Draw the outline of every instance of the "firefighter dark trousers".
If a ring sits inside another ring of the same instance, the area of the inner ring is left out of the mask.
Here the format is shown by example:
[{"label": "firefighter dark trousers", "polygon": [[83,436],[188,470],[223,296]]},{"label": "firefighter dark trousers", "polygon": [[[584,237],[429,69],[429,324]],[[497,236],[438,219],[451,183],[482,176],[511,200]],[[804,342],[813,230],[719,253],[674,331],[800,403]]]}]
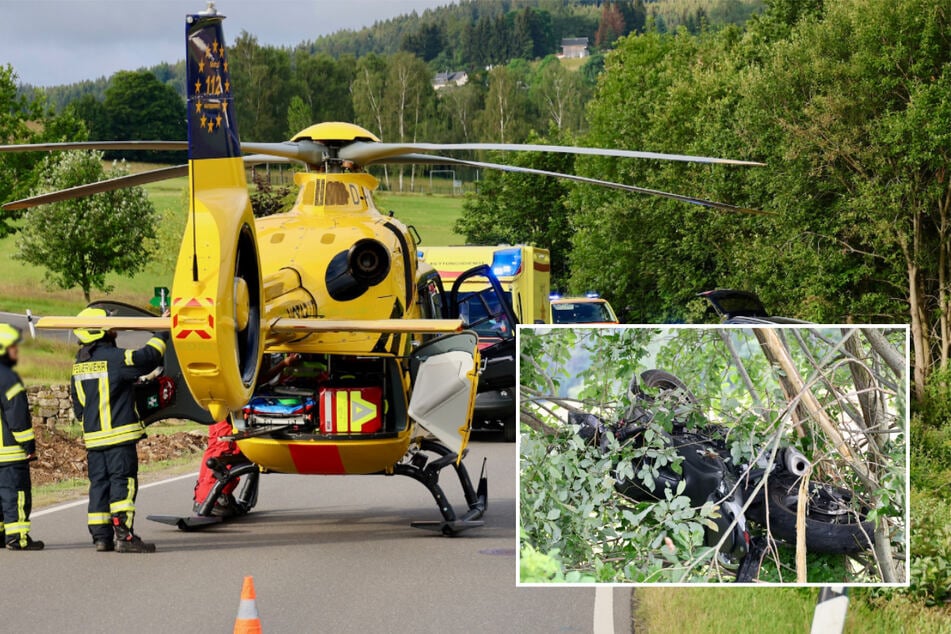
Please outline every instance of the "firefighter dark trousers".
[{"label": "firefighter dark trousers", "polygon": [[5,533],[5,540],[10,541],[25,538],[30,529],[30,517],[32,501],[31,492],[31,484],[29,464],[25,461],[0,464],[0,508],[3,512],[0,516],[0,527]]},{"label": "firefighter dark trousers", "polygon": [[94,541],[112,540],[116,533],[128,534],[132,532],[138,483],[137,477],[138,467],[137,449],[135,442],[88,451],[88,473],[90,481],[88,513],[88,527]]}]

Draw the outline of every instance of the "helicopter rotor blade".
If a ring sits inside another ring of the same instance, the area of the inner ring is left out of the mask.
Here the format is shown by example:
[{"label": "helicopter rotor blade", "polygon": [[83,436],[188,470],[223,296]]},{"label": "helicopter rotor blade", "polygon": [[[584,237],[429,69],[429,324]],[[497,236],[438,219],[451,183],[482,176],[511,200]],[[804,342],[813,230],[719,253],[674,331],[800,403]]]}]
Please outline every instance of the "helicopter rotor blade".
[{"label": "helicopter rotor blade", "polygon": [[547,152],[629,158],[636,158],[714,164],[754,166],[763,166],[763,163],[731,159],[603,148],[530,144],[474,143],[450,144],[416,143],[376,143],[357,141],[342,148],[339,153],[341,159],[350,160],[360,165],[367,165],[393,156],[422,151],[478,150],[483,151],[524,151]]},{"label": "helicopter rotor blade", "polygon": [[736,206],[709,200],[630,185],[575,175],[524,167],[501,164],[481,162],[422,154],[404,154],[390,157],[385,162],[389,163],[442,164],[462,165],[518,173],[533,174],[560,178],[609,188],[661,197],[710,208],[731,212],[759,215],[777,215],[772,212]]},{"label": "helicopter rotor blade", "polygon": [[152,150],[165,151],[188,150],[187,141],[146,141],[132,140],[130,141],[105,141],[71,142],[28,144],[0,145],[0,152],[64,151],[71,150]]},{"label": "helicopter rotor blade", "polygon": [[[188,149],[188,141],[152,141],[131,140],[127,141],[95,141],[0,145],[0,152],[19,153],[26,152],[84,150],[170,151],[183,151]],[[242,149],[251,152],[259,152],[261,156],[254,156],[250,163],[272,162],[283,162],[275,158],[268,159],[264,157],[279,157],[289,160],[319,164],[327,153],[326,147],[316,143],[304,142],[268,143],[242,143]]]},{"label": "helicopter rotor blade", "polygon": [[302,159],[295,159],[269,154],[251,154],[242,156],[245,165],[256,165],[269,163],[272,164],[289,164],[302,162]]},{"label": "helicopter rotor blade", "polygon": [[[13,211],[71,199],[138,185],[186,176],[188,172],[188,165],[178,165],[124,176],[39,195],[3,204],[2,209],[6,211]],[[244,164],[251,165],[267,163],[289,163],[295,160],[263,154],[243,156]]]},{"label": "helicopter rotor blade", "polygon": [[7,203],[2,206],[3,210],[12,211],[71,199],[138,185],[184,176],[188,175],[188,165],[181,165],[158,169],[96,182],[31,197]]},{"label": "helicopter rotor blade", "polygon": [[241,142],[242,151],[271,156],[279,157],[312,165],[321,165],[329,156],[328,147],[320,143],[308,140],[302,140],[294,142],[268,143],[248,142]]}]

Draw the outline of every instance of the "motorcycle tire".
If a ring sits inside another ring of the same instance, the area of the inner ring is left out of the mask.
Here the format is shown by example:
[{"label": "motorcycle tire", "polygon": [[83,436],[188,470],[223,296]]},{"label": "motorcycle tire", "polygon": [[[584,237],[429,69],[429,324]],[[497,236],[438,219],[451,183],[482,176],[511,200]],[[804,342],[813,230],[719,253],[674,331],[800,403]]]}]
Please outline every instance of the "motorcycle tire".
[{"label": "motorcycle tire", "polygon": [[[810,504],[807,508],[805,524],[807,550],[811,552],[840,554],[860,552],[871,548],[874,531],[874,522],[865,521],[865,513],[852,511],[827,514]],[[769,515],[769,529],[773,537],[792,544],[796,544],[796,532],[799,477],[792,474],[785,473],[771,475],[765,488]],[[838,499],[848,501],[852,497],[850,492],[836,487],[809,482],[810,498],[823,495],[822,489]],[[767,505],[763,504],[762,489],[748,510],[748,517],[762,526],[767,526],[766,515]]]},{"label": "motorcycle tire", "polygon": [[672,374],[662,370],[653,369],[642,372],[641,377],[644,387],[653,388],[658,388],[662,390],[681,390],[685,398],[690,404],[695,405],[699,402],[696,397],[679,378]]}]

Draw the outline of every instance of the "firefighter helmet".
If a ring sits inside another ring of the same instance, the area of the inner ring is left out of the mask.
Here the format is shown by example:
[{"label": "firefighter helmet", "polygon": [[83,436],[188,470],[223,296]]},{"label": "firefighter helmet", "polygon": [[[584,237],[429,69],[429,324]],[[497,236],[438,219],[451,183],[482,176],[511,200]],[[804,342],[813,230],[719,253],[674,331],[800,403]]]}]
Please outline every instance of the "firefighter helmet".
[{"label": "firefighter helmet", "polygon": [[13,326],[5,323],[0,323],[0,355],[5,355],[10,347],[18,344],[22,337],[20,330]]},{"label": "firefighter helmet", "polygon": [[[76,328],[73,333],[82,344],[89,344],[100,339],[104,336],[106,331],[100,328]],[[100,308],[85,308],[76,316],[81,317],[104,317],[108,315],[105,310]]]}]

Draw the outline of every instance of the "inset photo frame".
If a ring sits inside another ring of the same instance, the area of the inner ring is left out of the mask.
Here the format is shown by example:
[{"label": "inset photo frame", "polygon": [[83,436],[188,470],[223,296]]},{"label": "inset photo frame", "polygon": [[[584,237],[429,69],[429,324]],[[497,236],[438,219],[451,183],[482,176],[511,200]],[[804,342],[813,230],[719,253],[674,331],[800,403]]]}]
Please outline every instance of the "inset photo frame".
[{"label": "inset photo frame", "polygon": [[519,472],[518,495],[519,548],[518,585],[578,584],[693,585],[699,584],[908,586],[909,540],[909,331],[907,326],[748,324],[744,325],[579,327],[519,326]]}]

